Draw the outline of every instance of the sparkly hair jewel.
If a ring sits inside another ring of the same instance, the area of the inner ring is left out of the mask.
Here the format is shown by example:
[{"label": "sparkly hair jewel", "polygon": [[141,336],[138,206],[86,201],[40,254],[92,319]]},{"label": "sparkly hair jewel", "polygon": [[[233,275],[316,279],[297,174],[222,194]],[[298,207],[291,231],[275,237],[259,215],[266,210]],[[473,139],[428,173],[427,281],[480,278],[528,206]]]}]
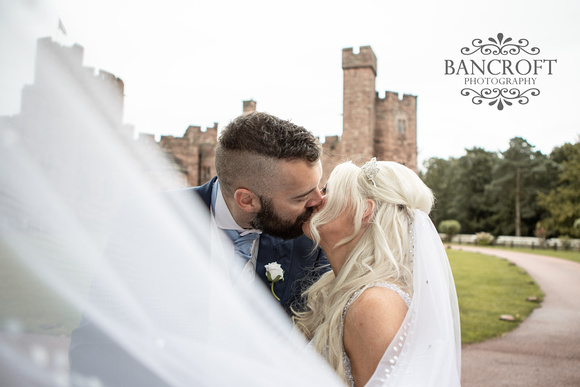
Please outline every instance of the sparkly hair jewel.
[{"label": "sparkly hair jewel", "polygon": [[374,179],[379,170],[378,166],[377,165],[376,157],[373,157],[371,160],[364,164],[361,168],[365,174],[368,180],[372,182],[373,186],[376,187],[376,184]]}]

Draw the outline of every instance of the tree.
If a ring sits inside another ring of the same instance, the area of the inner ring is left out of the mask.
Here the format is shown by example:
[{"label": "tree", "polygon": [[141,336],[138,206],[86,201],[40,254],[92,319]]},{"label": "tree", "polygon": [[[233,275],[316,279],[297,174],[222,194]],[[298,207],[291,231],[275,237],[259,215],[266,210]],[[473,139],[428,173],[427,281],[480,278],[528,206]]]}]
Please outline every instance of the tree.
[{"label": "tree", "polygon": [[547,210],[548,216],[543,221],[544,226],[554,233],[561,235],[571,235],[574,231],[574,223],[577,218],[580,218],[580,140],[573,144],[567,143],[560,147],[554,149],[550,155],[551,159],[558,164],[557,185],[547,193],[540,194],[538,198],[538,202],[541,207]]},{"label": "tree", "polygon": [[534,147],[521,137],[511,138],[509,149],[501,153],[501,157],[493,170],[494,179],[486,188],[486,193],[494,204],[490,209],[494,212],[493,219],[496,225],[494,234],[532,235],[536,224],[543,216],[542,209],[537,202],[538,193],[547,192],[554,187],[556,182],[554,178],[557,170],[557,165],[539,151],[534,151]]},{"label": "tree", "polygon": [[464,233],[474,233],[482,231],[490,231],[494,229],[493,218],[492,203],[489,198],[485,193],[485,187],[491,183],[493,179],[493,171],[499,161],[498,153],[494,152],[489,152],[481,148],[474,147],[473,149],[466,149],[466,155],[459,158],[458,163],[459,176],[454,203],[458,214],[455,217],[462,225]]},{"label": "tree", "polygon": [[447,234],[447,241],[451,242],[452,239],[454,235],[456,235],[461,231],[461,227],[460,223],[456,220],[444,220],[440,222],[439,227],[439,231],[443,233]]},{"label": "tree", "polygon": [[439,158],[431,158],[424,162],[425,173],[419,174],[427,186],[433,191],[435,198],[435,202],[434,207],[430,214],[430,216],[434,224],[438,224],[441,219],[455,218],[457,214],[454,204],[457,193],[456,189],[458,182],[458,167],[457,160],[453,158],[446,160]]}]

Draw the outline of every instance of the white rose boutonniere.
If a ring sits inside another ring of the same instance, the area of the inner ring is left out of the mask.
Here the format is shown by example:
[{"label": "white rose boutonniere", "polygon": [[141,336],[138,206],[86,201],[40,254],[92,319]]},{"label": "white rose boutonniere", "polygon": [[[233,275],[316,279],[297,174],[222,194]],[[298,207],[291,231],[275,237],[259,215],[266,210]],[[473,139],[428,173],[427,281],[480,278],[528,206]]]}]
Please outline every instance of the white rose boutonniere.
[{"label": "white rose boutonniere", "polygon": [[276,262],[271,262],[265,266],[266,272],[266,276],[268,280],[271,284],[271,291],[275,298],[279,301],[281,300],[276,296],[274,290],[274,284],[279,281],[284,279],[284,271],[281,266],[281,265]]}]

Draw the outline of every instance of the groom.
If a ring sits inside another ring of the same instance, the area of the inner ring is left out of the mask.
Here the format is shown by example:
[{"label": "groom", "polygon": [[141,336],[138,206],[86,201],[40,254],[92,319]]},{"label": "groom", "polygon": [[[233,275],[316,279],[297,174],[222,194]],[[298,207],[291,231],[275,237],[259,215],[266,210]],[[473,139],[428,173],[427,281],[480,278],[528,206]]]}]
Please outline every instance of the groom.
[{"label": "groom", "polygon": [[[191,338],[190,334],[203,336],[205,319],[191,321],[188,306],[172,307],[170,301],[175,298],[192,300],[191,304],[197,306],[197,315],[203,315],[207,295],[200,292],[190,292],[187,259],[204,259],[208,252],[201,251],[194,257],[189,257],[188,234],[182,234],[183,228],[171,229],[162,220],[168,211],[197,234],[197,240],[213,241],[209,220],[222,230],[219,237],[230,239],[233,243],[217,243],[237,264],[231,274],[235,281],[263,282],[270,287],[265,266],[276,261],[284,271],[284,280],[274,283],[273,292],[289,314],[291,305],[301,299],[301,291],[328,267],[327,259],[320,248],[313,250],[313,243],[302,234],[302,226],[322,199],[319,185],[322,173],[320,158],[321,148],[316,138],[304,128],[265,113],[252,112],[234,119],[221,134],[215,156],[217,176],[203,186],[155,194],[145,198],[131,201],[120,211],[108,244],[105,258],[113,270],[100,271],[92,285],[89,305],[95,305],[94,310],[86,309],[79,327],[72,332],[69,354],[72,381],[75,386],[87,385],[92,377],[97,377],[107,386],[166,386],[166,380],[155,371],[155,363],[149,364],[139,351],[131,351],[131,340],[141,349],[143,335],[131,330],[133,320],[143,316],[143,311],[153,311],[144,316],[175,332]],[[205,217],[186,212],[186,208],[201,198],[211,216]],[[107,317],[120,320],[127,331],[117,332],[107,324]],[[118,278],[129,293],[118,291]],[[197,283],[197,289],[204,289],[211,284]]]},{"label": "groom", "polygon": [[[302,224],[309,219],[314,208],[322,202],[321,192],[318,188],[322,174],[321,157],[321,148],[317,138],[303,127],[262,112],[253,112],[236,118],[224,129],[218,142],[215,159],[217,176],[201,187],[192,188],[203,200],[215,218],[216,224],[236,245],[246,243],[245,252],[234,251],[245,272],[251,271],[250,280],[254,274],[269,286],[265,266],[274,261],[281,265],[285,279],[274,283],[274,292],[290,315],[290,306],[299,300],[303,282],[313,273],[319,274],[329,265],[322,249],[313,250],[312,241],[303,236]],[[244,242],[239,239],[250,239]]]}]

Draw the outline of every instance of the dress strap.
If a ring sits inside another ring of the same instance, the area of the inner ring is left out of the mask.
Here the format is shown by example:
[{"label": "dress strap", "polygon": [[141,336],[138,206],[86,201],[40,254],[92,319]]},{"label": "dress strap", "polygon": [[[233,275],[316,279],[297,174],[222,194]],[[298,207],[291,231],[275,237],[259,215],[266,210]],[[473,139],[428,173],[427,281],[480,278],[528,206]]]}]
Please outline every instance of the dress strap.
[{"label": "dress strap", "polygon": [[346,314],[352,304],[366,289],[374,287],[383,287],[395,291],[403,300],[408,308],[411,303],[411,298],[409,295],[396,285],[386,282],[377,282],[369,285],[369,286],[361,288],[352,295],[344,307],[341,320],[340,331],[340,338],[342,346],[343,360],[346,377],[350,385],[354,387],[354,380],[352,374],[350,359],[346,353],[344,346],[344,325]]},{"label": "dress strap", "polygon": [[347,302],[343,311],[343,321],[348,310],[354,301],[361,295],[363,291],[369,288],[376,287],[382,287],[387,288],[396,292],[403,300],[408,308],[411,303],[411,298],[408,293],[404,292],[399,286],[386,282],[376,282],[355,292],[351,297],[348,302]]}]

